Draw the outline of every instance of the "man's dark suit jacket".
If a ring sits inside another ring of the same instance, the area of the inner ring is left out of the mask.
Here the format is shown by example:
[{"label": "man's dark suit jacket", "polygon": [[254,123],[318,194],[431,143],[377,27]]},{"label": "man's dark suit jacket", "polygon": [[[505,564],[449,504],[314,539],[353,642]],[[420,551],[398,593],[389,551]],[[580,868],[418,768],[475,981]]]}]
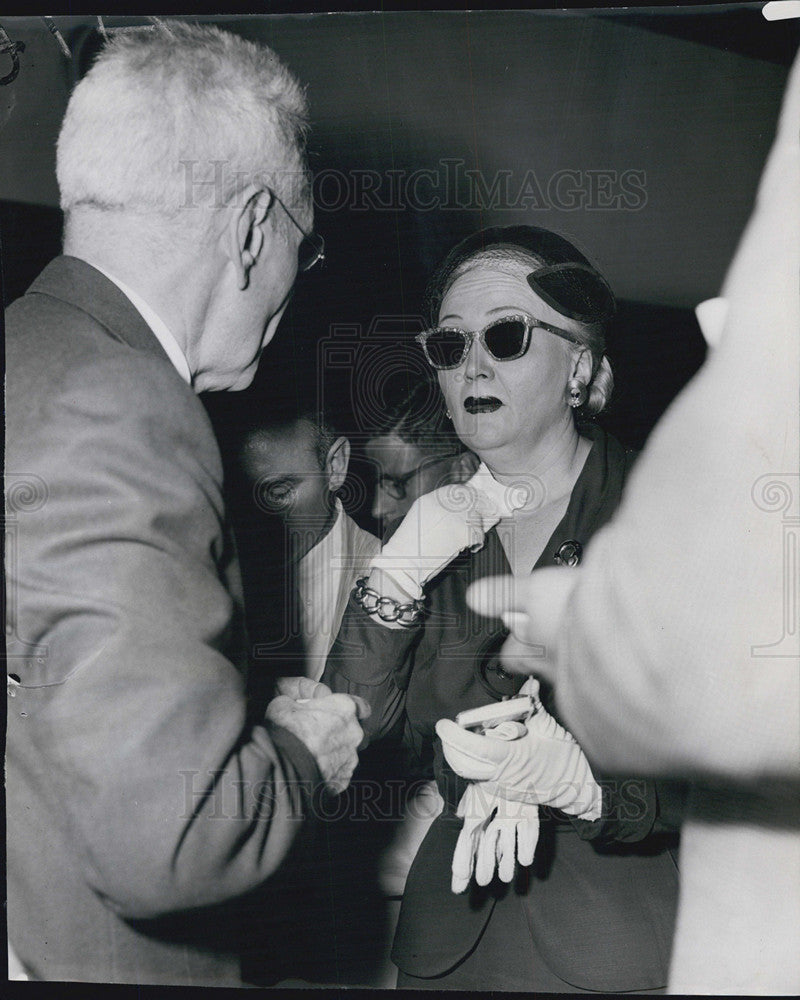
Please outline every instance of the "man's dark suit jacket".
[{"label": "man's dark suit jacket", "polygon": [[221,460],[205,410],[132,304],[112,282],[80,259],[56,258],[7,313],[7,546],[9,679],[7,763],[8,917],[10,943],[35,978],[140,983],[238,983],[236,899],[262,884],[283,861],[308,805],[307,790],[321,780],[315,762],[304,746],[284,729],[254,724],[247,717],[239,571],[223,512]]}]

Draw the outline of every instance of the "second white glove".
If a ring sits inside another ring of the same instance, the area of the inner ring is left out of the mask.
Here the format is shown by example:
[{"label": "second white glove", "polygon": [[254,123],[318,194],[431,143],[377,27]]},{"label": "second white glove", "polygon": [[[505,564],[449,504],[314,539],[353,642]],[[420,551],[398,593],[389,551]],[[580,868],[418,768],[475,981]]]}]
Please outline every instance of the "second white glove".
[{"label": "second white glove", "polygon": [[467,889],[473,874],[478,885],[489,885],[496,871],[501,881],[511,882],[514,876],[516,862],[524,866],[532,864],[539,834],[538,805],[504,798],[498,786],[488,782],[475,782],[468,786],[457,807],[457,815],[464,820],[453,855],[451,888],[454,893],[461,893]]}]

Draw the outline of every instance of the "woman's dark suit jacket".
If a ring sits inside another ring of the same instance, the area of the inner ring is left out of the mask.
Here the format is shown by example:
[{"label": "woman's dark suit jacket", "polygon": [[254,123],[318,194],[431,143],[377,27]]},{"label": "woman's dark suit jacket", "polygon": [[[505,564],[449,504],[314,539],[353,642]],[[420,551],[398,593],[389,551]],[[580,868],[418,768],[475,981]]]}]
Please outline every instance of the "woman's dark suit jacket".
[{"label": "woman's dark suit jacket", "polygon": [[[535,864],[521,872],[513,885],[472,886],[467,893],[455,895],[450,888],[452,854],[463,822],[454,813],[466,785],[446,764],[434,727],[437,720],[515,692],[525,678],[504,676],[496,654],[507,633],[499,620],[489,621],[473,613],[466,604],[465,589],[478,578],[511,572],[496,531],[491,530],[478,553],[464,553],[427,586],[429,612],[424,627],[417,630],[390,630],[369,618],[352,599],[322,679],[335,690],[358,694],[368,699],[374,712],[365,725],[371,739],[400,732],[422,766],[432,769],[447,804],[423,842],[409,874],[392,958],[401,970],[417,977],[432,977],[449,971],[472,949],[496,906],[516,905],[514,893],[524,897],[531,934],[553,973],[577,988],[611,992],[657,988],[665,985],[677,895],[676,835],[664,830],[660,808],[673,789],[640,779],[616,779],[594,772],[604,785],[604,815],[596,822],[581,821],[544,808]],[[610,518],[618,503],[632,456],[596,426],[586,432],[595,441],[575,486],[567,510],[534,568],[555,564],[558,551],[567,541],[583,544]],[[544,703],[553,714],[552,693],[543,686]]]}]

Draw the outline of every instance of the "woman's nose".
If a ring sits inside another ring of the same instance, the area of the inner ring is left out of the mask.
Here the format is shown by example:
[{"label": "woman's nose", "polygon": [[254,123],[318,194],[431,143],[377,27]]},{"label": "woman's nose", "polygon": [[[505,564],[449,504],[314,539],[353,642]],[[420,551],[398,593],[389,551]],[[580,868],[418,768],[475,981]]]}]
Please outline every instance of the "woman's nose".
[{"label": "woman's nose", "polygon": [[476,336],[471,343],[466,359],[465,376],[466,381],[473,381],[479,378],[491,379],[494,374],[493,360],[480,340]]}]

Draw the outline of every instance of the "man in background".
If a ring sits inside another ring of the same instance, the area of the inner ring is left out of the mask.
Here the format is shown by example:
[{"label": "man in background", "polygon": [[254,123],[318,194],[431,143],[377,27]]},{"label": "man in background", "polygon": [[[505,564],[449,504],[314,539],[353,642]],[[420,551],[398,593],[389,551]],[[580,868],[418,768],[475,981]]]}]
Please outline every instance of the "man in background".
[{"label": "man in background", "polygon": [[384,528],[402,518],[418,497],[444,484],[467,481],[477,469],[478,460],[459,440],[446,413],[441,392],[434,380],[421,379],[398,396],[388,408],[379,425],[374,428],[364,447],[365,455],[377,474],[371,514]]},{"label": "man in background", "polygon": [[[297,372],[286,391],[275,390],[271,377],[242,394],[215,394],[205,399],[219,441],[225,467],[226,494],[233,518],[242,570],[251,656],[250,700],[261,704],[269,700],[278,676],[291,673],[298,684],[297,695],[313,693],[356,580],[365,573],[381,542],[348,516],[337,493],[346,485],[351,443],[316,406],[308,372]],[[375,872],[378,856],[389,831],[388,816],[375,823],[378,780],[368,764],[359,768],[350,787],[299,850],[250,911],[249,941],[243,964],[246,981],[259,985],[378,985],[377,968],[389,946]],[[351,874],[360,872],[355,885]]]},{"label": "man in background", "polygon": [[[357,579],[365,574],[373,555],[381,548],[378,538],[363,529],[346,513],[337,494],[347,479],[351,450],[350,441],[310,406],[269,413],[258,399],[242,400],[237,438],[232,444],[231,480],[239,494],[234,503],[242,515],[239,551],[245,571],[245,603],[251,623],[254,659],[260,660],[258,640],[269,620],[275,621],[281,608],[285,635],[293,632],[301,637],[304,662],[301,673],[315,681],[321,676],[330,647],[336,637],[347,602]],[[287,569],[285,591],[294,601],[281,600],[267,590],[264,567],[277,549]]]},{"label": "man in background", "polygon": [[115,34],[71,96],[58,141],[57,173],[65,219],[64,255],[55,259],[7,313],[7,511],[14,524],[7,552],[9,688],[6,801],[9,939],[31,979],[168,984],[239,985],[240,900],[280,869],[319,792],[347,787],[361,736],[357,701],[318,688],[308,702],[282,695],[256,713],[245,697],[247,658],[242,625],[241,579],[223,500],[220,454],[196,392],[248,387],[264,346],[273,337],[298,273],[320,259],[303,152],[308,113],[301,87],[272,51],[220,30],[173,23]]}]

